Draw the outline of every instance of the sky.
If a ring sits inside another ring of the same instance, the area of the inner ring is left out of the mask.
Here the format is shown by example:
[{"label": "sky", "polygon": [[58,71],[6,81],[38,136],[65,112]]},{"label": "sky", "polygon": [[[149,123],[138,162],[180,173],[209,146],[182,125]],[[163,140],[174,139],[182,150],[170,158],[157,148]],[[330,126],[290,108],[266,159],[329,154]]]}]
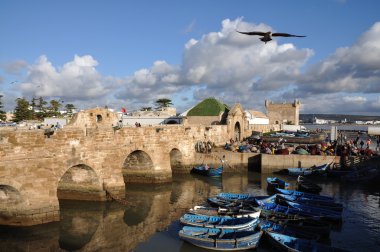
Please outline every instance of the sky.
[{"label": "sky", "polygon": [[[42,97],[46,100],[59,100],[63,105],[72,103],[79,109],[107,106],[118,111],[123,107],[130,111],[137,110],[143,107],[156,107],[155,101],[162,98],[170,99],[179,114],[206,98],[215,97],[227,105],[242,104],[244,108],[265,112],[265,100],[277,102],[292,102],[296,99],[301,101],[301,113],[380,115],[380,1],[376,0],[234,0],[64,0],[0,0],[0,93],[5,111],[14,110],[16,98]],[[235,31],[266,31],[289,33],[307,37],[277,37],[265,44],[258,37],[240,34]]]}]

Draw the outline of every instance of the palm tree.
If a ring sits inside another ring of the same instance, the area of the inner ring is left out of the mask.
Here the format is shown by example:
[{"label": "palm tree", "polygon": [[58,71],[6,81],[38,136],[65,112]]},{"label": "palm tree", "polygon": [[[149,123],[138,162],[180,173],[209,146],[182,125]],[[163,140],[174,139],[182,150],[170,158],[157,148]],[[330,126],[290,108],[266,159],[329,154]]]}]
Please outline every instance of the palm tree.
[{"label": "palm tree", "polygon": [[172,101],[170,99],[164,98],[162,98],[155,101],[157,102],[155,102],[157,105],[158,106],[157,109],[160,109],[164,107],[170,107],[170,105],[173,105]]}]

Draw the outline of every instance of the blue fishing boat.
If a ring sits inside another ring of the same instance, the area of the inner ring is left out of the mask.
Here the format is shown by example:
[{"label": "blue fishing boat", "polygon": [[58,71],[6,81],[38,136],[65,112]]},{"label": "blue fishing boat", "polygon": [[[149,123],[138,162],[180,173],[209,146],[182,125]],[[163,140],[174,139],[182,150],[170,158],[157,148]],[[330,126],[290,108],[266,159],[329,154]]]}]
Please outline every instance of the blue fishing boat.
[{"label": "blue fishing boat", "polygon": [[207,197],[207,202],[212,206],[216,207],[231,208],[240,208],[244,206],[243,201],[236,201],[225,199],[220,198],[216,197],[209,197],[208,199]]},{"label": "blue fishing boat", "polygon": [[291,219],[285,218],[287,219],[279,218],[272,218],[271,221],[281,225],[285,227],[287,227],[316,234],[324,238],[329,237],[332,225],[329,223],[325,221],[312,219],[308,218],[297,218]]},{"label": "blue fishing boat", "polygon": [[195,206],[189,210],[189,213],[196,214],[206,215],[211,216],[230,216],[236,218],[248,217],[251,218],[259,218],[260,216],[260,210],[245,210],[241,208],[237,207],[238,208],[223,208],[219,207],[217,208],[213,207],[201,206]]},{"label": "blue fishing boat", "polygon": [[267,177],[267,188],[269,191],[273,191],[276,188],[287,189],[289,187],[289,183],[279,178],[275,177]]},{"label": "blue fishing boat", "polygon": [[231,193],[221,192],[223,193],[219,193],[216,197],[224,200],[237,201],[254,201],[254,196],[250,194],[245,194]]},{"label": "blue fishing boat", "polygon": [[322,218],[327,219],[334,221],[338,221],[338,222],[342,221],[342,213],[338,211],[334,211],[329,209],[317,207],[309,205],[301,204],[295,202],[291,202],[287,201],[287,205],[295,209],[299,210],[301,215],[317,216]]},{"label": "blue fishing boat", "polygon": [[319,195],[311,193],[302,192],[293,190],[289,190],[285,189],[276,188],[276,191],[281,194],[294,196],[307,198],[315,200],[333,201],[335,201],[333,197],[321,195]]},{"label": "blue fishing boat", "polygon": [[288,174],[292,176],[296,176],[296,177],[300,175],[307,176],[312,174],[313,173],[313,169],[311,168],[287,168]]},{"label": "blue fishing boat", "polygon": [[313,174],[321,175],[325,175],[330,166],[330,163],[327,163],[319,166],[315,166],[311,167],[313,170]]},{"label": "blue fishing boat", "polygon": [[300,238],[312,240],[319,240],[322,236],[316,233],[299,229],[293,226],[290,226],[278,224],[272,221],[261,219],[260,219],[258,224],[258,228],[263,231],[265,231],[279,233]]},{"label": "blue fishing boat", "polygon": [[190,243],[196,246],[212,250],[225,251],[234,251],[252,249],[256,248],[258,245],[263,232],[264,231],[254,231],[256,230],[248,231],[247,230],[241,231],[237,231],[230,229],[203,228],[201,227],[184,226],[179,232],[179,237],[185,241]]},{"label": "blue fishing boat", "polygon": [[271,232],[266,232],[266,234],[269,238],[270,242],[277,248],[281,251],[303,252],[307,252],[311,251],[316,252],[320,251],[327,252],[343,252],[348,250],[338,248],[319,243],[315,241],[299,238],[294,237],[282,234]]},{"label": "blue fishing boat", "polygon": [[258,223],[258,218],[250,218],[248,217],[236,218],[228,216],[212,216],[193,214],[185,214],[180,218],[180,222],[184,225],[201,227],[212,228],[228,229],[241,230],[251,230],[255,229]]},{"label": "blue fishing boat", "polygon": [[276,194],[276,202],[280,204],[286,203],[286,201],[299,203],[301,204],[308,205],[316,207],[324,208],[332,210],[341,212],[343,209],[343,204],[332,201],[319,200],[315,200],[303,197],[299,197],[292,195]]},{"label": "blue fishing boat", "polygon": [[217,168],[213,168],[206,165],[201,165],[192,168],[191,173],[199,174],[204,176],[213,177],[218,177],[222,176],[223,170],[223,166],[221,166]]},{"label": "blue fishing boat", "polygon": [[298,191],[306,192],[311,193],[318,194],[322,191],[322,187],[306,179],[302,176],[298,176],[297,181],[297,187]]}]

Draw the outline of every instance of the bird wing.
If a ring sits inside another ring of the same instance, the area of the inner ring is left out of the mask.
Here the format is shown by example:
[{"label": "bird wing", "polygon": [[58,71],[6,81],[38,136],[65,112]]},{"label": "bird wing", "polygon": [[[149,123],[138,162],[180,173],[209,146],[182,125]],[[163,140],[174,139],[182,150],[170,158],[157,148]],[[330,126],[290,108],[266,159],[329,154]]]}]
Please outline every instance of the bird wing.
[{"label": "bird wing", "polygon": [[265,32],[255,32],[257,31],[249,32],[245,32],[237,31],[237,30],[235,31],[242,34],[251,35],[258,35],[263,36],[267,33]]},{"label": "bird wing", "polygon": [[307,36],[299,35],[294,35],[286,33],[273,33],[272,36],[276,36],[289,37],[305,37]]}]

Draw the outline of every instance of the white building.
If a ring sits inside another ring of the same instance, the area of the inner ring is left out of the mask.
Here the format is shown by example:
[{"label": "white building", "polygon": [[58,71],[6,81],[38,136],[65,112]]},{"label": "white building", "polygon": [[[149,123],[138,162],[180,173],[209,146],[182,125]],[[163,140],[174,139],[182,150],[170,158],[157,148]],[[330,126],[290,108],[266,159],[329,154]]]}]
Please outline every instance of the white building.
[{"label": "white building", "polygon": [[250,110],[246,110],[245,112],[245,116],[247,120],[250,125],[254,124],[257,125],[268,125],[269,123],[269,118],[263,113],[259,111]]},{"label": "white building", "polygon": [[123,126],[135,126],[136,122],[143,126],[144,125],[148,125],[171,124],[181,124],[182,122],[182,117],[178,116],[176,116],[176,109],[171,107],[166,107],[159,110],[151,111],[137,111],[133,112],[130,114],[122,114],[121,117],[122,122]]}]

